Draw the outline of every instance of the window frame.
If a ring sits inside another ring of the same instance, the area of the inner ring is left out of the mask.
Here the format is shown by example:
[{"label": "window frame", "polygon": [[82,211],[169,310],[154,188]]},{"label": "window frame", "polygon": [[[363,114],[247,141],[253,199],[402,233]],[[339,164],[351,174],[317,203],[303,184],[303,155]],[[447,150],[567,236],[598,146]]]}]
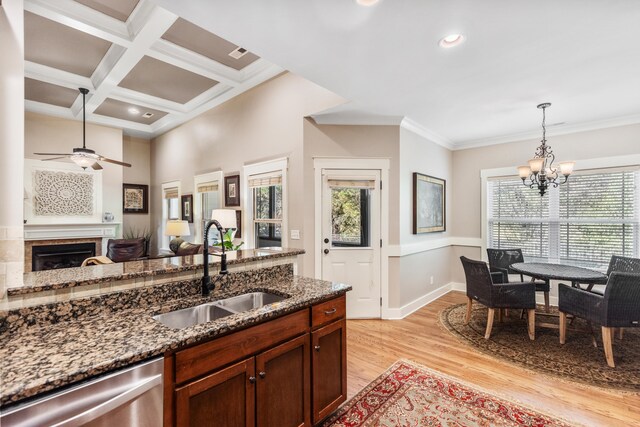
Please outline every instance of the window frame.
[{"label": "window frame", "polygon": [[161,195],[160,193],[162,208],[162,214],[160,231],[160,235],[158,239],[159,244],[161,250],[169,250],[169,244],[172,238],[171,236],[166,236],[165,234],[166,224],[169,219],[169,212],[168,203],[166,203],[165,194],[166,190],[173,188],[177,188],[178,192],[178,219],[180,219],[181,211],[180,201],[182,196],[181,185],[181,180],[166,182],[161,184]]},{"label": "window frame", "polygon": [[243,235],[247,249],[256,249],[256,237],[254,211],[255,208],[254,193],[249,186],[249,181],[252,176],[266,174],[281,175],[282,197],[281,241],[281,247],[285,248],[289,246],[288,231],[288,190],[287,181],[288,157],[243,166],[242,183],[242,196],[245,213],[243,221],[243,229],[247,231]]},{"label": "window frame", "polygon": [[[224,206],[224,189],[223,180],[224,176],[222,170],[208,173],[196,175],[194,177],[194,205],[193,209],[194,215],[194,220],[193,224],[194,228],[194,243],[203,243],[203,221],[208,218],[202,218],[202,193],[198,192],[199,185],[209,182],[217,182],[218,186],[218,205],[220,208]],[[214,233],[210,232],[209,238],[211,242],[212,233],[216,238],[218,233]]]},{"label": "window frame", "polygon": [[[481,228],[482,260],[487,260],[486,250],[490,242],[489,229],[489,211],[491,199],[488,189],[489,180],[499,178],[517,178],[516,167],[502,168],[481,170]],[[577,163],[576,173],[591,171],[601,168],[604,173],[608,169],[616,169],[629,167],[634,168],[640,167],[640,155],[632,155],[580,160]],[[548,218],[550,238],[552,233],[559,232],[560,225],[568,222],[564,219],[558,218],[559,210],[559,189],[553,189],[546,197],[551,196],[549,203],[549,218]],[[560,246],[556,247],[550,243],[549,248],[549,262],[560,262]],[[635,223],[640,222],[640,186],[636,186],[636,200],[637,206]],[[638,253],[639,237],[638,227],[636,227],[635,244],[635,252]]]}]

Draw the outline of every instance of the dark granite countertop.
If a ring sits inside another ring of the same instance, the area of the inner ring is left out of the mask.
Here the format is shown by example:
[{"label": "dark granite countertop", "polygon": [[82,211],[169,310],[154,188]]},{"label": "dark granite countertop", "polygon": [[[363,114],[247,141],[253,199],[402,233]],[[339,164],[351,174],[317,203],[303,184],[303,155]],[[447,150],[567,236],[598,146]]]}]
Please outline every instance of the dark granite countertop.
[{"label": "dark granite countertop", "polygon": [[[170,298],[156,300],[153,305],[137,308],[134,302],[128,303],[126,310],[113,308],[125,297],[119,294],[104,302],[105,308],[93,314],[65,321],[6,330],[0,336],[0,358],[2,365],[0,376],[0,407],[67,385],[199,342],[267,320],[342,294],[352,288],[347,285],[294,276],[275,278],[258,283],[247,280],[224,291],[216,291],[210,297],[175,295]],[[290,297],[282,301],[271,305],[226,317],[207,323],[178,330],[169,328],[153,319],[152,315],[190,306],[236,294],[254,291],[268,291]],[[57,313],[51,313],[46,316],[69,317],[69,305],[56,306]],[[197,282],[180,284],[180,290],[190,286],[198,288]],[[138,298],[149,298],[145,291],[138,291]]]},{"label": "dark granite countertop", "polygon": [[[195,270],[203,266],[202,255],[193,255],[191,256],[179,256],[82,267],[40,271],[25,273],[23,279],[23,286],[7,288],[7,294],[11,296],[43,291],[75,287],[113,281]],[[229,265],[293,256],[304,254],[304,250],[300,249],[275,248],[240,250],[228,253],[227,259]],[[209,259],[212,266],[219,264],[219,257],[210,255]]]}]

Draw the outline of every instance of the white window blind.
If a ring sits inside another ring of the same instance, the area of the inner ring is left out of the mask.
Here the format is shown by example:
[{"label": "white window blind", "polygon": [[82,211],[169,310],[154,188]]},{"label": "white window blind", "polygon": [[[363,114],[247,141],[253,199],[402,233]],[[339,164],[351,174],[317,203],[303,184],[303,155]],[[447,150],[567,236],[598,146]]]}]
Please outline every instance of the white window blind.
[{"label": "white window blind", "polygon": [[612,255],[639,257],[640,171],[635,169],[606,169],[580,172],[571,176],[568,182],[550,190],[547,196],[540,197],[536,190],[525,187],[517,177],[502,177],[488,181],[488,248],[522,248],[527,260],[556,262],[605,270]]}]

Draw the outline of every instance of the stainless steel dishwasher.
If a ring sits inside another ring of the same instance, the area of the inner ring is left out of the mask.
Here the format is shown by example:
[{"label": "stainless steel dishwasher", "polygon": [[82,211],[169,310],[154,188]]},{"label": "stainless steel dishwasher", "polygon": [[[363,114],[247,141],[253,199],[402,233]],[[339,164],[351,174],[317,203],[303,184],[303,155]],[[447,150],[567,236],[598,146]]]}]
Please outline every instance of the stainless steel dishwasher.
[{"label": "stainless steel dishwasher", "polygon": [[155,427],[162,426],[163,416],[163,358],[157,358],[150,361],[96,378],[45,397],[12,407],[0,414],[0,423],[1,427],[26,426],[30,427],[41,426],[86,426]]}]

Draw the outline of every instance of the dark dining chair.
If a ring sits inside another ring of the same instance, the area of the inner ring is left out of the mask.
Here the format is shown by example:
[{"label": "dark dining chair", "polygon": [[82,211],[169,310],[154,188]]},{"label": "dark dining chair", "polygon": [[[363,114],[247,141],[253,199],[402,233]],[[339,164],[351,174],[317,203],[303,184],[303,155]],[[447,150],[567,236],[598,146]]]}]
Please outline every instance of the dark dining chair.
[{"label": "dark dining chair", "polygon": [[109,239],[107,243],[107,257],[115,262],[123,262],[143,258],[145,253],[145,239],[143,238],[125,239]]},{"label": "dark dining chair", "polygon": [[535,296],[535,283],[529,282],[503,283],[504,277],[502,272],[491,273],[486,263],[482,261],[478,261],[460,256],[466,276],[467,310],[464,324],[469,324],[472,310],[472,304],[474,300],[488,307],[488,314],[485,339],[490,338],[495,313],[495,309],[523,309],[528,311],[528,333],[531,340],[535,340],[535,309],[536,305]]},{"label": "dark dining chair", "polygon": [[[487,248],[487,253],[491,272],[501,272],[504,276],[504,283],[509,283],[509,274],[519,274],[521,283],[524,281],[524,275],[513,271],[510,268],[511,264],[524,262],[524,257],[521,249],[495,249]],[[534,283],[536,288],[536,292],[544,292],[545,309],[546,313],[550,311],[550,304],[549,300],[550,286],[549,281],[539,280],[535,280],[531,283]]]},{"label": "dark dining chair", "polygon": [[564,284],[559,284],[560,337],[560,343],[564,345],[566,338],[566,323],[567,315],[572,315],[586,320],[592,323],[599,323],[601,327],[604,350],[607,363],[610,367],[615,367],[612,342],[615,328],[640,327],[640,274],[634,273],[625,273],[613,272],[609,277],[603,296],[579,288],[575,288]]},{"label": "dark dining chair", "polygon": [[[609,276],[614,272],[640,273],[640,258],[624,257],[622,256],[612,255],[609,263],[606,275]],[[601,295],[605,294],[603,288],[594,288],[592,284],[587,287],[588,291]]]}]

